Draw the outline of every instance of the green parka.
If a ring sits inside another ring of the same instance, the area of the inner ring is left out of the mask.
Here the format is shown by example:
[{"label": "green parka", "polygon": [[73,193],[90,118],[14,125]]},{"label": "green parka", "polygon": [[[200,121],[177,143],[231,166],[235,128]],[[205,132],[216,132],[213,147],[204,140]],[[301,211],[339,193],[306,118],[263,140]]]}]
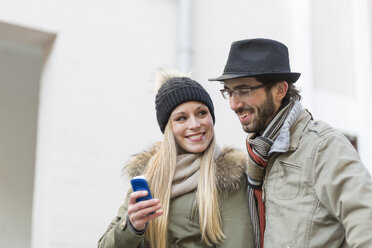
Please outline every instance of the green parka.
[{"label": "green parka", "polygon": [[[219,155],[216,161],[217,167],[217,189],[219,194],[220,204],[220,211],[222,222],[222,228],[226,238],[224,241],[214,246],[218,248],[254,247],[254,242],[252,226],[248,207],[247,190],[247,185],[245,171],[247,158],[246,153],[230,148],[224,148]],[[196,205],[196,192],[191,192],[175,198],[171,200],[169,212],[168,233],[168,247],[173,248],[199,248],[208,247],[201,242],[201,236]],[[131,189],[128,193],[125,203],[119,209],[118,214],[112,221],[106,231],[100,239],[98,244],[98,248],[128,248],[149,247],[144,239],[144,234],[140,235],[135,234],[127,222],[127,207],[128,197],[131,192]],[[154,147],[150,150],[136,155],[134,157],[126,167],[130,177],[132,177],[143,174],[145,168],[147,163],[154,153]]]}]

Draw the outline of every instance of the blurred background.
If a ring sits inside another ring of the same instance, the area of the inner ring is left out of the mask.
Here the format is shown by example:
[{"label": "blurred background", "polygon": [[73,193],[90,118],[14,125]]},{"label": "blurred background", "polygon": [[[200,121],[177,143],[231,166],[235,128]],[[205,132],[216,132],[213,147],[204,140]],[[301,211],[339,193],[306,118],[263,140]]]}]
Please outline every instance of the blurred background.
[{"label": "blurred background", "polygon": [[96,247],[97,242],[122,203],[128,186],[128,181],[122,174],[121,169],[130,156],[145,149],[153,142],[162,138],[155,116],[153,81],[155,73],[161,68],[170,67],[186,72],[206,87],[215,103],[217,141],[222,145],[229,145],[244,149],[245,135],[237,118],[219,92],[222,84],[206,80],[222,74],[232,40],[260,37],[276,39],[288,45],[292,71],[303,73],[296,85],[301,89],[304,106],[311,111],[315,119],[322,119],[343,132],[357,148],[366,167],[372,172],[372,151],[370,141],[372,137],[372,76],[371,72],[372,44],[372,2],[367,0],[122,0],[0,0],[0,247],[27,248],[85,248]]}]

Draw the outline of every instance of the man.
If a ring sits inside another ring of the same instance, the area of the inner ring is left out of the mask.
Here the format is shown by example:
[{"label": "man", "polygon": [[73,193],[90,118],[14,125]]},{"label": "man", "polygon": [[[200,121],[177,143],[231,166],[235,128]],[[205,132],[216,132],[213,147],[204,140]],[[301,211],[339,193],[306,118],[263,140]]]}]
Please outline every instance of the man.
[{"label": "man", "polygon": [[287,46],[277,41],[268,39],[248,39],[232,43],[226,66],[222,76],[208,80],[223,82],[224,86],[220,93],[229,101],[231,108],[237,115],[245,132],[249,134],[246,141],[249,158],[247,172],[249,184],[249,206],[255,233],[256,247],[335,247],[372,247],[372,183],[370,175],[361,162],[356,151],[350,143],[341,133],[322,121],[314,121],[312,115],[302,107],[300,101],[301,97],[294,85],[301,73],[291,73]]}]

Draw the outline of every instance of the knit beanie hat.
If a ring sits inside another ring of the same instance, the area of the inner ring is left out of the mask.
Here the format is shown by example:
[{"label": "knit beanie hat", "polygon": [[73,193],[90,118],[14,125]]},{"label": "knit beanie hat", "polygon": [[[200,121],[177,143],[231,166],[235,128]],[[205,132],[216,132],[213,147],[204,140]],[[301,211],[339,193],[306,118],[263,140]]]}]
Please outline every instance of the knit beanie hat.
[{"label": "knit beanie hat", "polygon": [[168,121],[170,116],[173,110],[179,105],[186,102],[191,101],[196,101],[204,103],[208,108],[211,115],[215,124],[214,108],[213,103],[209,95],[203,87],[202,85],[188,77],[174,77],[167,75],[168,76],[163,76],[160,80],[161,87],[159,89],[155,100],[157,120],[160,128],[163,134]]}]

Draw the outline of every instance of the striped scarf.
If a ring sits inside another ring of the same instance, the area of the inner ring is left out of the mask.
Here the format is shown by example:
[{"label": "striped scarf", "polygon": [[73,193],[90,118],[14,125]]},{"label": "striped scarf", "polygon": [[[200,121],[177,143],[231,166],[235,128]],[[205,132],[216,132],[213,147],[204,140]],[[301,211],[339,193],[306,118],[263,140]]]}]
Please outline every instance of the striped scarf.
[{"label": "striped scarf", "polygon": [[249,156],[249,161],[247,169],[248,181],[248,198],[255,239],[255,244],[256,248],[262,248],[264,243],[265,219],[265,207],[262,194],[262,186],[267,164],[268,164],[269,153],[270,149],[280,132],[282,126],[289,113],[293,106],[294,102],[291,102],[281,109],[270,123],[261,136],[253,135],[247,138],[246,144]]}]

